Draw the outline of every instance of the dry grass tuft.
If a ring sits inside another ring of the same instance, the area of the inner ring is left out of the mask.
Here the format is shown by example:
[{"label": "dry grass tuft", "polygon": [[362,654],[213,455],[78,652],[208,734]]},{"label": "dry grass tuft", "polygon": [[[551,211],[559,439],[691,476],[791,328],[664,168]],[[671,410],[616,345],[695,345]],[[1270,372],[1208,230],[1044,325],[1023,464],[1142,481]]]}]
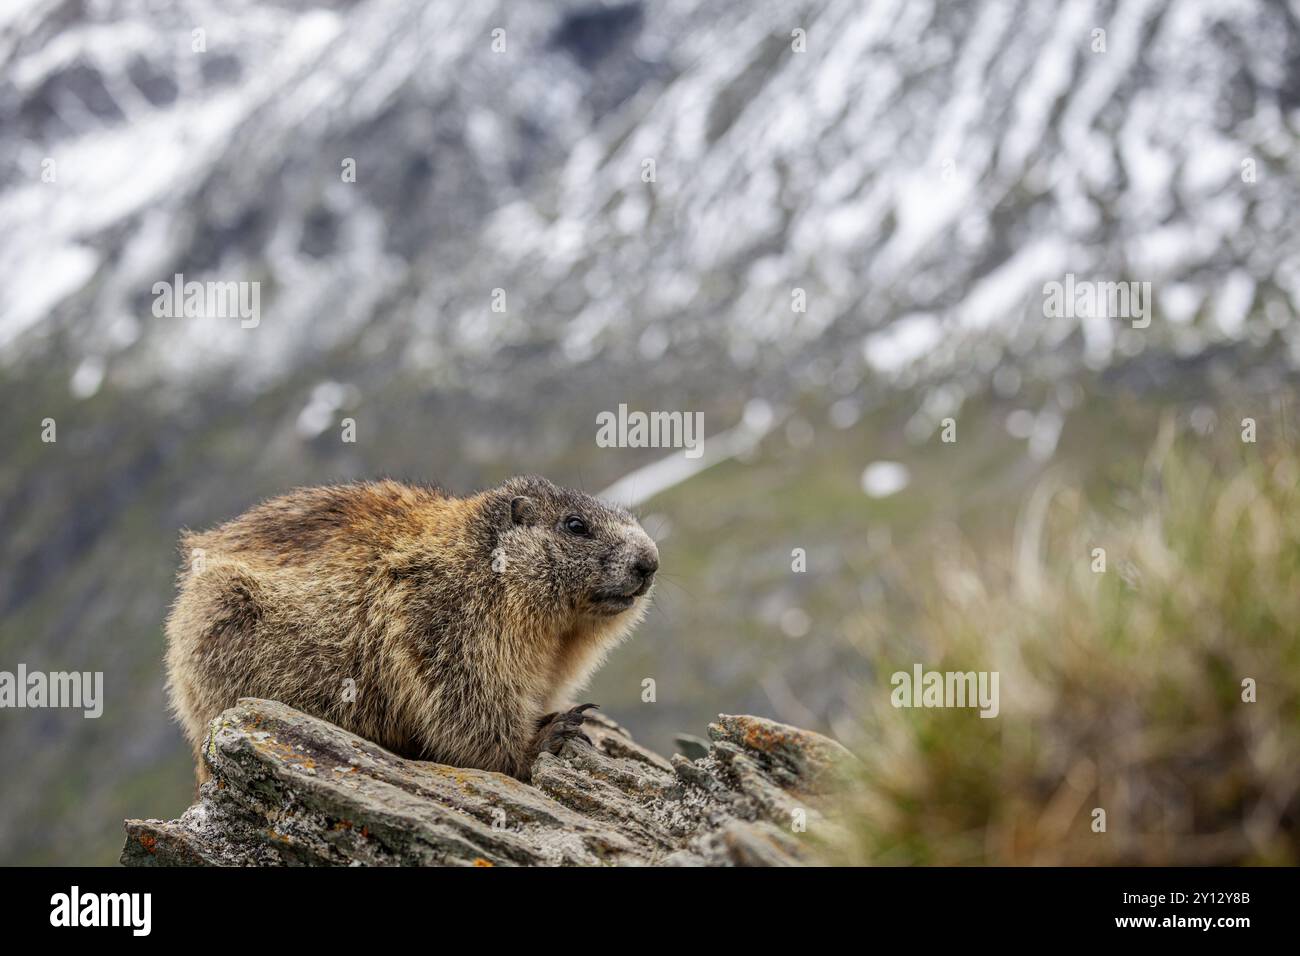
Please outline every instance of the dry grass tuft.
[{"label": "dry grass tuft", "polygon": [[[1294,452],[1248,444],[1205,450],[1193,441],[1176,441],[1166,428],[1141,477],[1105,514],[1089,505],[1080,490],[1049,480],[1024,508],[1014,547],[997,556],[972,554],[957,540],[938,543],[932,568],[913,574],[888,613],[860,622],[854,636],[878,667],[860,752],[866,756],[865,784],[853,799],[853,839],[836,853],[842,862],[887,864],[1295,864],[1300,861],[1300,460]],[[896,709],[889,703],[890,675],[920,662],[928,670],[999,671],[1000,716],[983,720],[971,709]],[[1093,832],[1094,807],[1106,810],[1106,831]],[[1106,549],[1106,571],[1093,572],[1094,548]],[[1256,682],[1256,702],[1244,702],[1243,680]]]}]

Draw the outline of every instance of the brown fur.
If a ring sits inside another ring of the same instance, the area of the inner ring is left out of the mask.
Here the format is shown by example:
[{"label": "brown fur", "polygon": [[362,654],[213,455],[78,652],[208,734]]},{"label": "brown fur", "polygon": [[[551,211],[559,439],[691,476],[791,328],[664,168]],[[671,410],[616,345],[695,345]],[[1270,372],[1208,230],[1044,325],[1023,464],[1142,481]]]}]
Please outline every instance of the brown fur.
[{"label": "brown fur", "polygon": [[[242,696],[275,699],[337,724],[404,756],[500,771],[526,778],[538,747],[539,717],[564,705],[643,615],[658,558],[654,544],[629,513],[532,476],[465,498],[391,481],[302,489],[266,502],[212,531],[183,535],[179,592],[166,624],[168,687],[172,706],[194,748],[200,783],[206,774],[201,751],[210,721]],[[590,534],[574,534],[565,521],[575,515],[586,521]]]}]

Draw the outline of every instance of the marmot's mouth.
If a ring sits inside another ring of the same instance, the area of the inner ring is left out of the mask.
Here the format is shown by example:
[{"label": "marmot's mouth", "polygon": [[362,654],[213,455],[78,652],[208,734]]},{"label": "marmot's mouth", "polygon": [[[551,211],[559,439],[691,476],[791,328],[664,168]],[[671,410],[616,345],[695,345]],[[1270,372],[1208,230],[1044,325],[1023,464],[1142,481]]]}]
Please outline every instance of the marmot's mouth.
[{"label": "marmot's mouth", "polygon": [[630,608],[636,601],[640,597],[647,593],[653,584],[653,575],[642,578],[634,590],[601,590],[593,592],[590,597],[592,603],[600,613],[610,614],[619,613]]},{"label": "marmot's mouth", "polygon": [[614,591],[599,591],[592,594],[590,600],[596,610],[601,613],[610,614],[619,613],[632,607],[636,600],[647,592],[650,586],[649,582],[644,582],[634,591],[626,593]]}]

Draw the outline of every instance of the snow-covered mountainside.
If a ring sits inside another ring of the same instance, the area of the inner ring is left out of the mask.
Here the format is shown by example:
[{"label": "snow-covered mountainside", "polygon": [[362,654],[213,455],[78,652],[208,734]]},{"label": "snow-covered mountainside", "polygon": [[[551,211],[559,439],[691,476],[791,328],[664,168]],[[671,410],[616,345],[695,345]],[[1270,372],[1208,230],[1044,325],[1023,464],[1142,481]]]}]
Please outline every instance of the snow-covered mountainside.
[{"label": "snow-covered mountainside", "polygon": [[[917,356],[941,367],[1054,345],[1079,329],[1092,362],[1171,340],[1183,351],[1214,337],[1247,335],[1255,323],[1285,324],[1300,296],[1300,250],[1295,221],[1300,36],[1295,5],[1268,0],[903,2],[594,4],[375,2],[11,3],[1,26],[0,341],[12,362],[54,342],[82,359],[76,388],[89,393],[104,374],[187,387],[201,373],[237,374],[253,385],[366,329],[370,349],[400,342],[403,363],[449,376],[521,356],[553,370],[601,356],[622,362],[718,359],[761,371],[784,367],[793,355],[865,350],[873,367],[889,371]],[[1087,279],[1151,281],[1161,319],[1151,336],[1119,336],[1112,323],[1043,319],[1041,286],[1070,272]],[[150,288],[178,273],[198,281],[261,281],[263,320],[254,331],[222,318],[155,319]],[[804,290],[807,312],[793,311],[794,290]],[[493,311],[493,289],[504,290],[505,312]]]}]

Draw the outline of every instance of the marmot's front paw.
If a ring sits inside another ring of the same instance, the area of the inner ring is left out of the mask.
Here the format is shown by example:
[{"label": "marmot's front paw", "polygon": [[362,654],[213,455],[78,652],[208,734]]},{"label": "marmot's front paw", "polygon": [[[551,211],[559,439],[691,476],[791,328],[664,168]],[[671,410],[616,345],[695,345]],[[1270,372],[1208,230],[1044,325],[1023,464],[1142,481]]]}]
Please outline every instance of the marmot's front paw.
[{"label": "marmot's front paw", "polygon": [[537,731],[529,755],[533,759],[542,752],[557,754],[567,740],[582,740],[590,746],[593,741],[580,729],[585,719],[585,711],[598,707],[593,703],[586,703],[572,708],[567,711],[548,714],[539,719]]}]

